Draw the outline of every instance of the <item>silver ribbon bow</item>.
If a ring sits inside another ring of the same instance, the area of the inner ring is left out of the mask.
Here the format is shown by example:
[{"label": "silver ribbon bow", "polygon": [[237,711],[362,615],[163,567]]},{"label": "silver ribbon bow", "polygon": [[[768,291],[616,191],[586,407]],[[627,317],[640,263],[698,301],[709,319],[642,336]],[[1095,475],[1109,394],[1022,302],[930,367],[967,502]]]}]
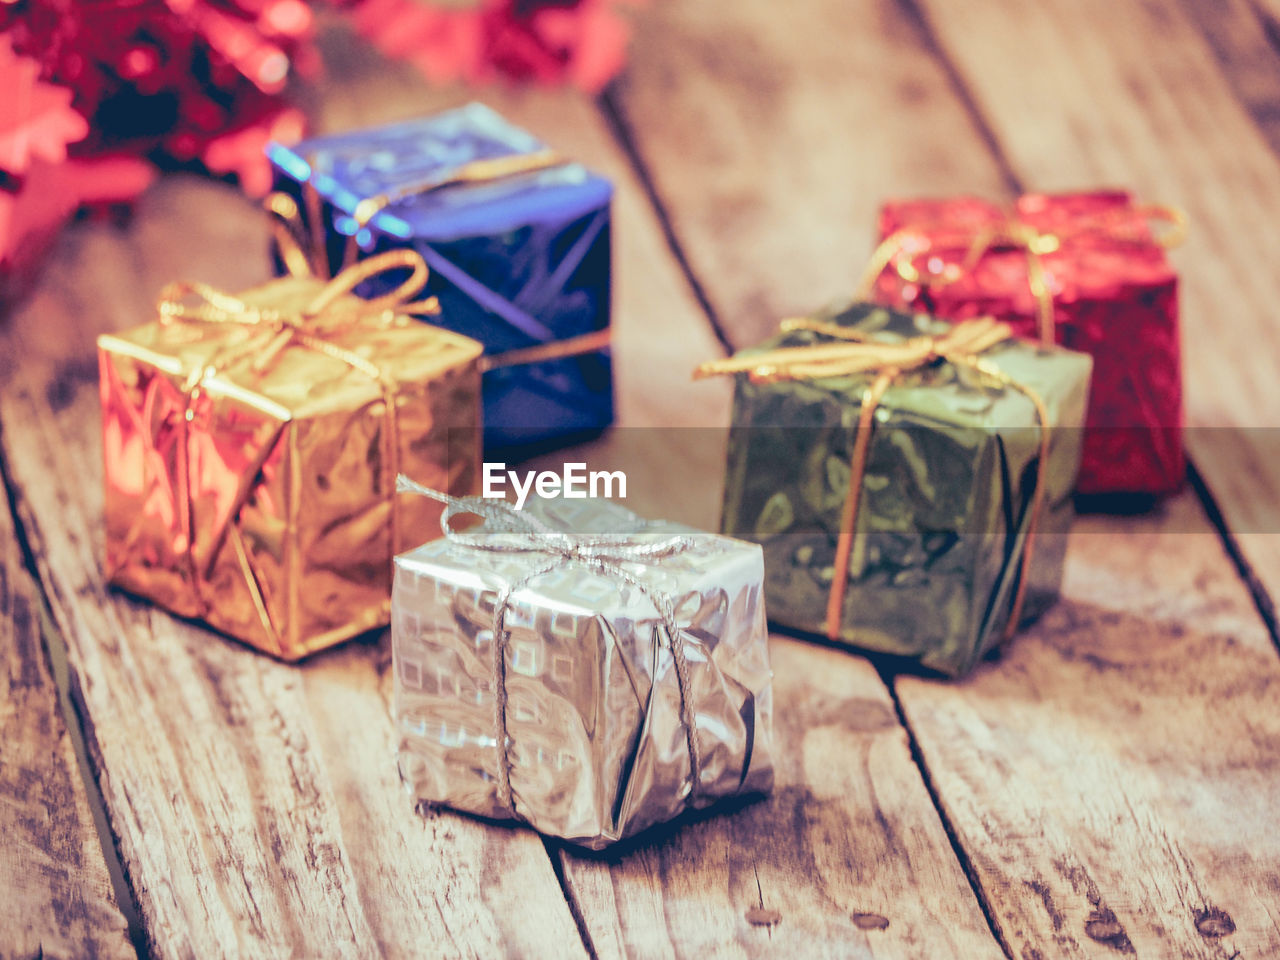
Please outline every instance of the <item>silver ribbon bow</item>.
[{"label": "silver ribbon bow", "polygon": [[[690,766],[685,803],[692,804],[700,782],[700,759],[696,738],[696,714],[692,707],[689,667],[684,650],[684,638],[676,621],[671,598],[648,587],[625,568],[624,564],[659,560],[683,552],[693,544],[689,537],[675,536],[638,542],[634,534],[580,535],[554,529],[541,520],[514,508],[507,501],[474,497],[457,498],[422,485],[401,474],[397,478],[397,492],[419,494],[445,504],[440,527],[451,542],[475,549],[501,553],[530,553],[546,556],[549,560],[505,587],[499,594],[494,606],[492,679],[495,695],[498,801],[515,818],[522,819],[516,811],[510,781],[509,735],[507,725],[506,652],[508,637],[504,622],[513,596],[533,580],[568,563],[580,563],[600,573],[617,578],[638,590],[653,604],[662,621],[675,668]],[[455,531],[450,524],[453,516],[474,515],[484,521],[481,527],[471,531]]]}]

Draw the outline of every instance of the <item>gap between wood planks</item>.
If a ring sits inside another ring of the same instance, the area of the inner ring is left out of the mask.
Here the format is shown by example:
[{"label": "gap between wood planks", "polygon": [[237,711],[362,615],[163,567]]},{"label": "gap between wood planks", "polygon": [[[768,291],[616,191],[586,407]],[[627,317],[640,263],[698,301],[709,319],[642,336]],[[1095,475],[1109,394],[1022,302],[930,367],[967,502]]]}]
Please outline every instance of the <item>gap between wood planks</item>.
[{"label": "gap between wood planks", "polygon": [[981,882],[971,857],[964,847],[959,833],[944,807],[937,785],[925,759],[915,730],[909,721],[894,682],[893,673],[882,663],[877,663],[873,657],[872,661],[890,695],[899,724],[906,731],[911,758],[919,770],[931,801],[957,859],[960,863],[993,937],[1010,960],[1014,960],[1012,945],[1008,942],[996,920],[994,908]]},{"label": "gap between wood planks", "polygon": [[605,121],[606,127],[614,138],[640,184],[658,222],[665,240],[695,300],[702,311],[723,351],[727,354],[733,352],[733,346],[713,304],[695,273],[677,236],[668,210],[661,199],[651,173],[638,148],[633,129],[617,96],[615,85],[611,84],[597,99],[597,106]]},{"label": "gap between wood planks", "polygon": [[578,900],[573,894],[561,854],[565,847],[563,843],[553,838],[541,836],[543,847],[551,864],[554,875],[567,904],[589,960],[600,960],[600,955],[590,933],[589,925]]},{"label": "gap between wood planks", "polygon": [[[966,82],[956,62],[947,52],[925,12],[915,0],[893,0],[897,5],[917,26],[926,49],[933,54],[970,118],[980,138],[989,150],[1011,194],[1020,194],[1026,190],[995,130],[980,108],[974,92]],[[1248,591],[1276,647],[1280,653],[1280,626],[1277,622],[1276,605],[1227,526],[1225,519],[1195,463],[1188,453],[1188,482]],[[1266,13],[1251,2],[1250,5],[1271,44],[1280,52],[1280,26]],[[890,688],[901,713],[901,705],[891,683]],[[944,817],[943,821],[950,833],[950,825]],[[912,730],[903,717],[904,728]],[[1220,47],[1215,49],[1224,57]],[[1273,140],[1273,148],[1280,141]],[[1271,133],[1269,125],[1263,125]]]},{"label": "gap between wood planks", "polygon": [[111,882],[114,901],[126,921],[129,940],[140,960],[149,960],[150,946],[139,917],[135,897],[121,861],[94,768],[88,755],[84,726],[88,721],[75,701],[65,643],[53,619],[45,584],[41,577],[19,505],[19,496],[0,445],[0,481],[4,488],[5,508],[9,513],[23,568],[34,583],[39,599],[39,628],[42,646],[56,689],[58,707],[71,740],[78,772],[85,791],[92,819]]},{"label": "gap between wood planks", "polygon": [[[666,205],[634,136],[621,99],[611,94],[603,98],[601,105],[643,184],[667,233],[668,242],[722,344],[732,346],[723,324],[673,227],[675,218]],[[913,0],[895,0],[896,5],[918,28],[924,48],[937,60],[956,96],[961,101],[982,143],[987,147],[1009,191],[1021,192],[1022,185],[994,129],[977,105],[977,100],[954,60],[947,54],[922,8]],[[1269,634],[1273,645],[1280,651],[1280,644],[1273,602],[1229,528],[1212,494],[1193,463],[1188,476],[1193,497],[1207,518],[1231,564],[1231,568],[1247,588],[1253,604]],[[1001,935],[970,858],[966,855],[936,789],[930,771],[917,742],[916,730],[907,719],[892,672],[877,664],[880,675],[892,698],[901,723],[908,735],[913,759],[924,780],[937,813],[983,909],[992,932],[1006,954],[1012,956],[1011,944]],[[1107,911],[1096,902],[1098,920],[1092,929],[1086,926],[1087,935],[1096,942],[1104,942]]]},{"label": "gap between wood planks", "polygon": [[[700,302],[705,301],[705,294],[702,294],[698,287],[696,278],[683,257],[679,242],[669,224],[666,211],[663,207],[656,193],[652,191],[652,186],[642,161],[638,154],[633,154],[631,150],[627,150],[628,155],[642,181],[650,192],[650,201],[654,204],[654,209],[661,219],[668,234],[668,241],[681,264],[682,269],[686,270],[688,280]],[[950,824],[940,808],[938,808],[938,798],[935,791],[928,771],[920,757],[915,741],[914,731],[902,716],[902,709],[892,683],[886,679],[886,684],[897,708],[903,727],[907,730],[910,737],[913,757],[930,789],[931,797],[940,819],[955,844],[954,834]],[[566,894],[566,898],[574,915],[574,919],[581,931],[584,926],[574,898],[567,895],[566,882],[557,857],[552,857],[553,868],[561,885],[562,892]],[[1202,485],[1196,492],[1198,496],[1212,515],[1212,509],[1209,505],[1208,496]],[[1220,536],[1227,542],[1229,537],[1223,524],[1215,522],[1215,526]],[[961,861],[965,866],[971,885],[973,882],[973,877],[967,859],[961,856]],[[15,509],[15,523],[20,531],[24,530],[21,519]],[[1248,568],[1238,557],[1238,553],[1233,553],[1233,559],[1237,559],[1237,566],[1243,570]],[[714,312],[707,303],[707,320],[715,322]],[[589,939],[584,935],[583,939],[587,949],[594,952],[594,948]],[[618,130],[626,131],[625,121],[615,129],[615,136],[619,135]],[[909,4],[913,10],[915,5],[909,0],[898,0],[900,4]],[[1007,953],[1009,949],[1007,944],[997,938]],[[979,902],[986,908],[985,900],[979,893]],[[78,718],[71,724],[73,728],[78,730]],[[1274,638],[1274,623],[1268,622]],[[90,789],[90,795],[94,795],[96,784]],[[43,582],[41,586],[42,594],[46,589]],[[717,335],[723,337],[721,331],[717,331]],[[1258,602],[1258,594],[1255,594],[1255,602]],[[601,109],[608,109],[603,105]],[[1230,550],[1230,545],[1228,541],[1228,550]],[[47,594],[44,600],[48,601]],[[955,72],[948,70],[949,74]],[[997,143],[994,148],[998,150]],[[1265,600],[1265,592],[1262,595]]]},{"label": "gap between wood planks", "polygon": [[[1280,111],[1259,78],[1272,75],[1280,54],[1280,0],[1238,0],[1243,17],[1223,16],[1220,10],[1208,10],[1191,0],[1182,0],[1182,6],[1210,45],[1227,81],[1275,153],[1280,151]],[[1276,646],[1280,651],[1280,630],[1274,598],[1269,594],[1263,581],[1248,560],[1244,549],[1231,531],[1218,502],[1194,462],[1189,457],[1188,478],[1212,525],[1219,533],[1227,553],[1245,584]],[[1252,34],[1255,28],[1261,36],[1261,41]]]},{"label": "gap between wood planks", "polygon": [[1245,556],[1236,539],[1230,531],[1222,512],[1193,461],[1188,460],[1188,481],[1202,507],[1209,522],[1218,535],[1224,549],[1244,584],[1262,621],[1265,625],[1279,653],[1280,651],[1280,630],[1275,602]]},{"label": "gap between wood planks", "polygon": [[[705,318],[725,354],[734,352],[734,346],[701,282],[697,276],[676,232],[669,212],[635,138],[634,129],[612,84],[597,99],[597,105],[651,206],[674,258]],[[889,668],[873,654],[867,657],[875,668],[892,702],[898,722],[906,733],[910,755],[921,776],[936,814],[982,912],[990,933],[1005,955],[1013,960],[1012,946],[1002,934],[977,873],[942,803],[917,739],[916,733],[906,716]],[[980,137],[991,151],[1008,188],[1014,192],[1021,192],[1021,184],[952,63],[945,58],[919,9],[912,0],[896,0],[920,33],[925,47],[938,60]],[[547,848],[555,868],[555,873],[592,960],[597,956],[585,919],[567,880],[562,862],[549,842]]]}]

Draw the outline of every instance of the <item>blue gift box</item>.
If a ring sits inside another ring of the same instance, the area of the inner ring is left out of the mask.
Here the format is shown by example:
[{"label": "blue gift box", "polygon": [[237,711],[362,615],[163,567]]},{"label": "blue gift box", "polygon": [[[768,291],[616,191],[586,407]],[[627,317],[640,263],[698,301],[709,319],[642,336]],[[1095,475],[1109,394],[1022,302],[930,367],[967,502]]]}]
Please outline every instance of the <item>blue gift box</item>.
[{"label": "blue gift box", "polygon": [[[427,293],[439,298],[442,311],[431,322],[483,342],[489,367],[483,381],[486,450],[536,449],[603,429],[613,421],[611,361],[607,347],[599,349],[610,318],[610,205],[613,184],[576,163],[564,162],[512,176],[440,184],[477,161],[547,150],[541,142],[481,104],[474,103],[435,116],[374,129],[314,138],[291,147],[272,144],[267,151],[276,173],[276,189],[296,198],[314,253],[331,273],[341,268],[350,243],[357,258],[406,245],[421,254],[432,271]],[[565,341],[572,355],[528,363],[525,350]],[[374,197],[390,198],[370,217],[360,203]],[[386,291],[364,285],[357,292],[370,297]],[[578,353],[573,344],[585,342],[596,348]]]}]

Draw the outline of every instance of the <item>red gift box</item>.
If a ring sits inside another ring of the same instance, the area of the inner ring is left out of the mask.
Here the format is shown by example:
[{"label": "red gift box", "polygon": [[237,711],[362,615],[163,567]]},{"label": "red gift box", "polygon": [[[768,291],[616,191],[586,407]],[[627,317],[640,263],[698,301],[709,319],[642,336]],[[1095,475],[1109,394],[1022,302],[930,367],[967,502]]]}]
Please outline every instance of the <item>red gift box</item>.
[{"label": "red gift box", "polygon": [[881,207],[879,228],[882,246],[873,260],[871,298],[885,304],[921,310],[953,321],[990,314],[1011,324],[1019,335],[1056,343],[1092,355],[1094,362],[1078,493],[1166,495],[1179,489],[1186,473],[1181,434],[1183,420],[1176,276],[1164,253],[1178,229],[1157,237],[1147,225],[1153,217],[1182,225],[1181,215],[1167,208],[1138,206],[1126,191],[1029,195],[1020,196],[1012,210],[972,197],[890,202]]}]

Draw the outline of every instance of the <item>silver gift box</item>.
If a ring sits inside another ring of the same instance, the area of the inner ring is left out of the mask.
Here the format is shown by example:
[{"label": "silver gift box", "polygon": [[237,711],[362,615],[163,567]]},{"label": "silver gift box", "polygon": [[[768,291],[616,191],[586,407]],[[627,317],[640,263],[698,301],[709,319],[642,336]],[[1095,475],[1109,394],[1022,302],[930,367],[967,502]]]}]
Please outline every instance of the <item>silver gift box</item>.
[{"label": "silver gift box", "polygon": [[[416,799],[491,818],[523,820],[542,833],[596,849],[721,798],[770,791],[773,782],[771,677],[762,589],[763,563],[759,546],[665,522],[646,522],[610,501],[532,501],[525,509],[558,531],[613,535],[628,543],[679,542],[679,548],[660,559],[593,562],[537,548],[538,536],[518,537],[500,549],[481,549],[452,537],[433,541],[396,558],[392,610],[395,692],[401,774]],[[499,780],[499,725],[506,725],[509,805]],[[494,662],[495,611],[501,603],[506,638],[501,665]],[[674,649],[658,606],[664,603],[677,635]],[[507,694],[500,712],[494,690],[500,684]],[[697,790],[689,774],[697,762]]]}]

